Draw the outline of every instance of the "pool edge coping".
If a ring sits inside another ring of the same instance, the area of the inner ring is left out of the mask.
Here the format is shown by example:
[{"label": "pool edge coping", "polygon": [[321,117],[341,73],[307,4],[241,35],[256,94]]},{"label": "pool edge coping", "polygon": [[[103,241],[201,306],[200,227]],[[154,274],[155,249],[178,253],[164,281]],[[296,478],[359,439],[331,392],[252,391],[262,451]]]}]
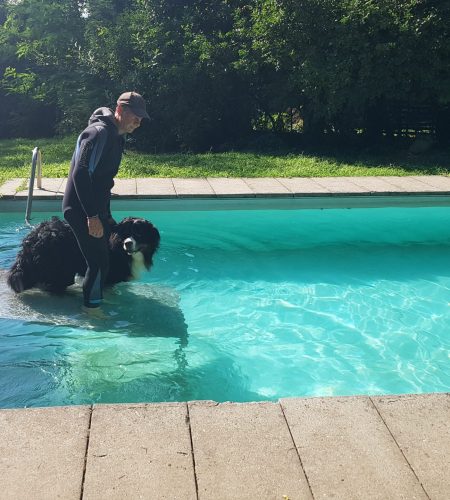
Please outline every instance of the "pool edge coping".
[{"label": "pool edge coping", "polygon": [[[301,177],[279,178],[141,178],[115,179],[115,185],[112,191],[112,198],[131,199],[188,199],[192,198],[203,199],[255,198],[342,197],[375,196],[450,196],[450,177],[442,175],[434,176],[399,176],[355,177],[331,177],[309,178]],[[33,199],[62,199],[66,182],[65,178],[42,178],[42,190],[35,186]],[[17,191],[26,179],[19,178],[6,181],[0,188],[0,200],[27,200],[28,190]]]},{"label": "pool edge coping", "polygon": [[[281,398],[276,401],[241,403],[206,401],[167,403],[103,404],[0,410],[0,420],[4,428],[0,441],[7,458],[0,462],[0,470],[4,479],[3,498],[27,498],[23,490],[32,489],[34,498],[48,498],[48,485],[52,483],[52,492],[66,498],[105,498],[106,491],[115,493],[115,498],[135,498],[149,491],[172,491],[168,498],[196,499],[219,494],[220,498],[274,498],[318,498],[333,494],[338,498],[366,498],[376,493],[376,498],[444,498],[450,484],[450,477],[444,473],[450,454],[450,435],[447,424],[450,407],[450,392],[422,394]],[[264,487],[267,496],[259,494]]]}]

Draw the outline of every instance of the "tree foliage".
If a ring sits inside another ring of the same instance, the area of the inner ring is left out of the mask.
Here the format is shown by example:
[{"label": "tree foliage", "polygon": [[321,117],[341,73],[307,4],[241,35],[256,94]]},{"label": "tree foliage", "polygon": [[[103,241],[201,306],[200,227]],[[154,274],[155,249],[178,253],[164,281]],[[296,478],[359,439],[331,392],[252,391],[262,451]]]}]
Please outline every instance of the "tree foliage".
[{"label": "tree foliage", "polygon": [[[189,149],[198,150],[236,146],[254,130],[303,131],[305,135],[336,134],[343,137],[362,132],[372,139],[398,129],[399,110],[423,105],[443,137],[447,137],[446,119],[450,105],[450,0],[58,0],[16,0],[0,3],[0,98],[6,103],[10,124],[21,117],[25,135],[32,135],[43,111],[48,122],[57,132],[75,131],[84,125],[92,109],[101,105],[113,105],[118,94],[126,89],[136,89],[148,99],[151,118],[136,134],[138,144],[151,150]],[[10,127],[9,134],[20,135],[17,125]]]}]

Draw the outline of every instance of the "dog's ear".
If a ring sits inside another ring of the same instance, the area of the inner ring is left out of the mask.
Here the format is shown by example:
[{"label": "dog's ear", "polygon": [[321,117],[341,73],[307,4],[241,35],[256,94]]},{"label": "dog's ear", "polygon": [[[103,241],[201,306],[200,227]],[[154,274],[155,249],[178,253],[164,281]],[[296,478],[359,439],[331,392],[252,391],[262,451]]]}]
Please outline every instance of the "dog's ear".
[{"label": "dog's ear", "polygon": [[134,222],[134,218],[130,217],[126,217],[114,227],[114,232],[121,236],[126,236],[130,234],[131,234],[131,228]]},{"label": "dog's ear", "polygon": [[147,244],[144,248],[143,253],[144,259],[144,263],[147,270],[149,270],[153,264],[153,256],[159,247],[160,241],[160,234],[156,227],[149,223],[148,222],[147,231],[147,236],[150,236],[149,241],[147,239]]},{"label": "dog's ear", "polygon": [[151,244],[154,252],[159,248],[160,240],[160,234],[157,228],[151,224],[151,232],[150,230],[151,237]]}]

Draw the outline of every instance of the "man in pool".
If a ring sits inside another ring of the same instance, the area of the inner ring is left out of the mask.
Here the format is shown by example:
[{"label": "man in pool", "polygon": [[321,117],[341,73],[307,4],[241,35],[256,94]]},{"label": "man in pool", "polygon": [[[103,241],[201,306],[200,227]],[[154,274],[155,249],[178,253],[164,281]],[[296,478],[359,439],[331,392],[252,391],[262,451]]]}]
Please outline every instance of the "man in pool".
[{"label": "man in pool", "polygon": [[115,110],[105,107],[97,108],[90,117],[88,125],[79,136],[72,159],[62,206],[64,217],[73,231],[87,264],[87,269],[83,283],[84,311],[94,317],[103,317],[100,307],[103,297],[103,287],[109,267],[108,241],[111,227],[115,222],[111,215],[110,204],[111,190],[114,185],[114,177],[118,172],[124,147],[124,136],[138,128],[143,118],[149,118],[143,97],[135,92],[125,92],[118,98]]}]

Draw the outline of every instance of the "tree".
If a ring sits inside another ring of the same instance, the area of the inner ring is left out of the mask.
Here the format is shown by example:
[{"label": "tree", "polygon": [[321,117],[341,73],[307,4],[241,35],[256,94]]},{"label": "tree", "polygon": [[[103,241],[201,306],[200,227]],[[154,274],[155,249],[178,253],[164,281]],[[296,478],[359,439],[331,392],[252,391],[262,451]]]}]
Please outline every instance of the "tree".
[{"label": "tree", "polygon": [[441,136],[446,137],[447,110],[450,106],[450,39],[449,34],[450,0],[60,0],[22,0],[0,4],[0,96],[14,107],[26,107],[23,117],[36,108],[26,103],[45,103],[58,111],[56,118],[59,132],[75,131],[82,127],[95,107],[114,104],[115,99],[124,89],[140,91],[149,101],[152,120],[138,130],[137,144],[153,150],[184,149],[214,149],[238,145],[255,127],[282,133],[293,128],[293,117],[302,119],[304,136],[330,134],[349,137],[357,131],[373,137],[395,131],[398,110],[416,104],[432,109]]}]

